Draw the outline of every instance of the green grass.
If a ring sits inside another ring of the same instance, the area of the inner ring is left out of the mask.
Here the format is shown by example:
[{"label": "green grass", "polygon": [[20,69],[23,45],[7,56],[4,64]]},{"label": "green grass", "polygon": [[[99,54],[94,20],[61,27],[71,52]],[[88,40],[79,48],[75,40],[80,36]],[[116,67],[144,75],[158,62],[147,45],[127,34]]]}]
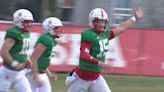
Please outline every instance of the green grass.
[{"label": "green grass", "polygon": [[161,78],[157,77],[145,77],[141,76],[143,77],[135,76],[125,76],[115,75],[107,76],[108,75],[104,76],[106,79],[110,87],[113,92],[164,92],[164,78],[160,77]]},{"label": "green grass", "polygon": [[[104,77],[106,80],[112,91],[113,92],[164,92],[164,78],[160,77],[151,77],[135,76],[130,76],[114,75],[104,75]],[[66,92],[67,88],[64,84],[64,81],[67,74],[65,73],[57,73],[58,78],[59,79],[55,81],[51,81],[53,90],[52,92]]]}]

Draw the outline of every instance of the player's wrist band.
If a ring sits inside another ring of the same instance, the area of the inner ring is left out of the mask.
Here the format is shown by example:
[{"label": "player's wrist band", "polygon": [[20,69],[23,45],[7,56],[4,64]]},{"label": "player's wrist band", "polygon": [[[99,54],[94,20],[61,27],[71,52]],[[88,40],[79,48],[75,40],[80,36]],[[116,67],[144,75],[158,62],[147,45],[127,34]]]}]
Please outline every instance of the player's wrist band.
[{"label": "player's wrist band", "polygon": [[11,67],[15,68],[16,67],[18,66],[19,62],[16,60],[15,60],[11,63]]},{"label": "player's wrist band", "polygon": [[133,22],[137,22],[135,21],[137,20],[135,16],[132,16],[131,19]]}]

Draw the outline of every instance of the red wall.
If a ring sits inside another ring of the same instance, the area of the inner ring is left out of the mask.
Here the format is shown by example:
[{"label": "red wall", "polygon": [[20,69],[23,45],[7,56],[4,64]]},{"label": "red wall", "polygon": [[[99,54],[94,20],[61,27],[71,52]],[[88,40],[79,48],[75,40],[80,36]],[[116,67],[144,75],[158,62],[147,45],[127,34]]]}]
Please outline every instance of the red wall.
[{"label": "red wall", "polygon": [[[154,30],[136,29],[129,29],[128,31],[122,34],[118,37],[120,44],[121,50],[124,58],[126,62],[126,66],[124,67],[114,67],[110,70],[104,70],[104,72],[108,73],[121,74],[140,75],[160,76],[164,76],[164,39],[163,41],[164,38],[163,33],[164,35],[164,30]],[[55,64],[50,67],[50,68],[55,71],[71,71],[76,65],[67,64],[55,65]],[[69,26],[65,26],[63,29],[65,30],[65,34],[78,34],[82,31],[88,28],[86,27],[79,27]],[[4,31],[8,28],[12,26],[11,24],[0,24],[0,31]],[[43,29],[39,26],[34,26],[32,30],[37,33],[43,33],[42,30]],[[67,44],[60,44],[63,45],[67,45],[62,47],[68,47],[71,43]]]},{"label": "red wall", "polygon": [[163,50],[164,45],[164,41],[162,41],[163,36],[164,32],[164,30],[153,30],[135,29],[130,29],[130,30],[126,32],[121,35],[120,36],[120,40],[121,46],[123,53],[124,57],[127,61],[128,62],[127,67],[121,68],[115,68],[113,72],[114,73],[132,74],[141,75],[145,75],[160,76],[164,76],[164,72],[163,72],[164,67],[163,62],[164,64],[164,57],[163,59],[164,53],[164,48]]}]

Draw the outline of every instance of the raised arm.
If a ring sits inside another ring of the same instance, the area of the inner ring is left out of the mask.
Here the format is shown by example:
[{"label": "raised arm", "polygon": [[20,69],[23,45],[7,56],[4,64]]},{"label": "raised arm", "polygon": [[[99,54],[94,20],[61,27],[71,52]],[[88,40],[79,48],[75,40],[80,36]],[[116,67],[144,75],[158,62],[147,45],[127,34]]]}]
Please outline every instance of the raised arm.
[{"label": "raised arm", "polygon": [[117,36],[121,33],[125,31],[130,27],[132,26],[134,22],[144,17],[144,13],[142,9],[138,8],[136,10],[135,8],[134,15],[134,16],[122,23],[117,27],[113,29],[114,34],[115,38]]}]

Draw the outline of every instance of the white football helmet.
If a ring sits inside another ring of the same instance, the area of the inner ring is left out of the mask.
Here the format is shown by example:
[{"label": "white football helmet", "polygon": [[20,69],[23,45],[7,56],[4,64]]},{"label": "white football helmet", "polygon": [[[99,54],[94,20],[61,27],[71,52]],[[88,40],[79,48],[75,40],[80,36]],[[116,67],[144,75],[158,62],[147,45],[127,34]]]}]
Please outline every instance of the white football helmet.
[{"label": "white football helmet", "polygon": [[50,34],[51,35],[55,35],[54,28],[55,30],[55,27],[59,26],[63,26],[63,25],[60,19],[59,19],[55,17],[50,17],[46,19],[45,19],[42,24],[43,27],[45,32]]},{"label": "white football helmet", "polygon": [[106,11],[101,8],[96,8],[92,10],[89,15],[89,26],[93,28],[94,26],[93,27],[93,22],[96,20],[104,20],[108,21],[108,16],[106,12],[104,12]]},{"label": "white football helmet", "polygon": [[24,28],[22,24],[23,21],[25,20],[29,20],[34,21],[32,13],[28,10],[24,9],[21,9],[17,10],[15,13],[14,11],[13,18],[13,22],[16,26],[20,28]]}]

